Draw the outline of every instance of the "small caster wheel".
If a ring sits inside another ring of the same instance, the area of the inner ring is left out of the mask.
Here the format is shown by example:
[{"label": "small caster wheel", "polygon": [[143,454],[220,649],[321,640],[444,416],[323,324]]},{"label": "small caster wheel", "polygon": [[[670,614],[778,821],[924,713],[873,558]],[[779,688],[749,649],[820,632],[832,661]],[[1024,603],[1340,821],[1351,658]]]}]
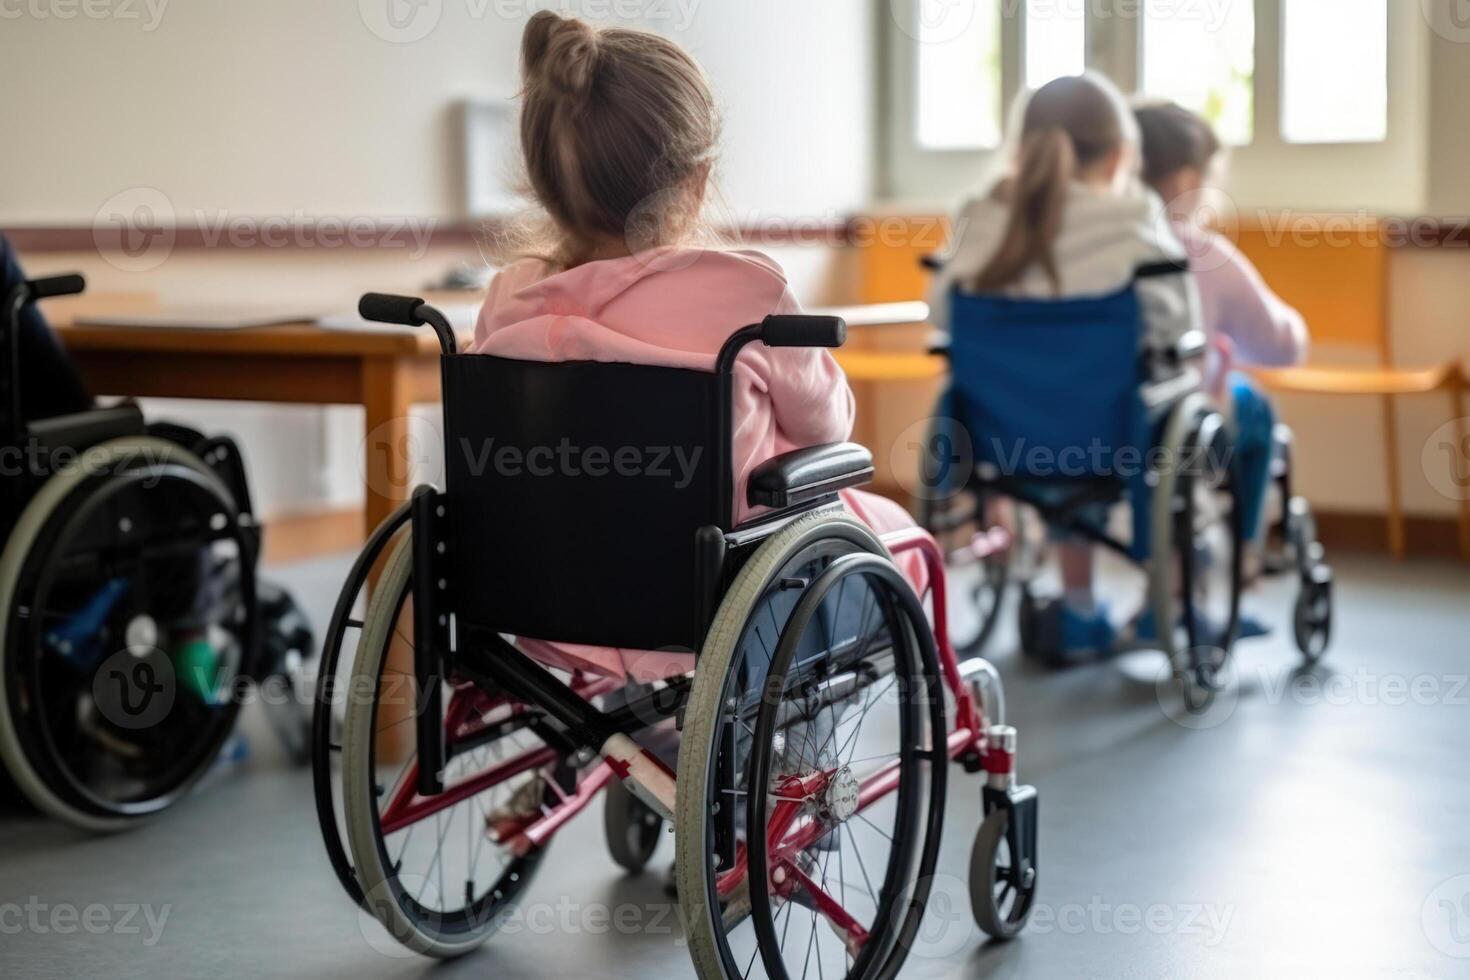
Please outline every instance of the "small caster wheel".
[{"label": "small caster wheel", "polygon": [[1003,941],[1012,939],[1025,927],[1032,910],[1037,882],[1037,872],[1033,862],[1012,854],[1007,832],[1011,809],[998,807],[988,815],[978,830],[971,854],[969,885],[973,913],[977,924],[990,937]]},{"label": "small caster wheel", "polygon": [[664,822],[660,816],[630,792],[620,780],[614,780],[609,783],[605,797],[604,826],[609,852],[615,863],[633,875],[641,873],[651,859],[658,845]]},{"label": "small caster wheel", "polygon": [[1329,566],[1317,564],[1303,577],[1302,586],[1296,601],[1294,613],[1295,642],[1308,665],[1315,665],[1325,655],[1332,637],[1334,599],[1333,594],[1333,573]]}]

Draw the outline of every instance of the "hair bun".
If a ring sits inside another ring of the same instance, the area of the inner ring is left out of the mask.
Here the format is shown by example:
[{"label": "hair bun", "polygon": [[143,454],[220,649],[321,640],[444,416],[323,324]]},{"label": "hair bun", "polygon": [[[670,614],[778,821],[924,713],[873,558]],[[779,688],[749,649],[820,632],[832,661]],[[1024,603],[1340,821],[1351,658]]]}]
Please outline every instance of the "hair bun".
[{"label": "hair bun", "polygon": [[584,21],[574,18],[565,18],[551,11],[543,10],[533,15],[524,31],[522,49],[523,73],[528,84],[543,82],[569,95],[584,96],[590,91],[598,64],[598,38],[596,30]]}]

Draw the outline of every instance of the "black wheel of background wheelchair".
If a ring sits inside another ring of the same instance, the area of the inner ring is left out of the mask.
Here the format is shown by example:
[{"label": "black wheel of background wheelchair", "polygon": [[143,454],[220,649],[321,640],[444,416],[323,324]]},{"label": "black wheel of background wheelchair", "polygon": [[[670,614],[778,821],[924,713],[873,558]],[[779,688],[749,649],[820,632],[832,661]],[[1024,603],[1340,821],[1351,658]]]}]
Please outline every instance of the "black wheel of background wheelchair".
[{"label": "black wheel of background wheelchair", "polygon": [[209,768],[232,727],[240,706],[236,683],[258,671],[254,535],[243,523],[231,492],[207,464],[171,442],[132,436],[96,445],[40,487],[17,520],[0,562],[0,755],[15,782],[38,809],[78,827],[99,832],[123,829],[172,805]]},{"label": "black wheel of background wheelchair", "polygon": [[1301,588],[1295,601],[1293,619],[1295,641],[1308,665],[1316,665],[1325,655],[1332,640],[1334,604],[1333,578],[1331,569],[1325,565],[1317,564],[1303,575]]},{"label": "black wheel of background wheelchair", "polygon": [[443,783],[454,790],[426,800],[415,795],[417,768],[413,720],[423,699],[413,676],[412,537],[404,534],[396,544],[368,605],[349,685],[342,743],[342,809],[355,879],[364,894],[361,905],[385,926],[394,941],[426,955],[447,958],[470,952],[491,936],[529,884],[545,854],[545,844],[525,846],[518,833],[560,794],[575,792],[580,774],[569,750],[538,724],[542,712],[500,693],[489,694],[475,684],[446,681],[443,703],[446,736],[457,735],[443,774]]},{"label": "black wheel of background wheelchair", "polygon": [[1008,588],[1011,583],[1013,554],[1008,547],[980,559],[971,558],[969,546],[974,537],[986,527],[986,507],[982,498],[968,489],[942,499],[923,499],[920,504],[920,524],[936,538],[949,563],[958,555],[964,562],[978,564],[966,593],[976,616],[977,627],[973,636],[964,636],[963,649],[968,654],[978,653],[986,647],[1000,620]]},{"label": "black wheel of background wheelchair", "polygon": [[308,749],[313,773],[314,796],[319,824],[329,859],[340,882],[354,903],[362,903],[364,894],[349,857],[342,805],[341,760],[345,697],[351,690],[351,678],[366,613],[370,583],[382,573],[384,560],[409,518],[409,506],[405,503],[374,531],[350,571],[334,607],[318,662]]},{"label": "black wheel of background wheelchair", "polygon": [[945,432],[947,424],[960,424],[944,417],[942,408],[932,419],[921,454],[919,481],[919,522],[938,542],[948,564],[979,564],[966,590],[976,617],[976,631],[956,643],[968,654],[980,653],[988,643],[999,621],[1006,593],[1012,578],[1013,548],[1006,548],[981,558],[975,558],[970,546],[975,536],[989,529],[986,499],[965,485],[970,475],[959,468],[974,465],[967,455],[956,451],[953,437]]},{"label": "black wheel of background wheelchair", "polygon": [[[706,640],[687,709],[679,754],[675,869],[680,903],[697,972],[705,978],[747,976],[758,959],[772,979],[816,970],[825,976],[893,976],[917,933],[937,858],[946,777],[944,708],[931,633],[918,600],[867,528],[845,515],[830,512],[798,520],[770,537],[747,562],[726,594]],[[869,787],[890,779],[898,791],[870,797]]]},{"label": "black wheel of background wheelchair", "polygon": [[1164,447],[1170,464],[1159,469],[1152,504],[1153,554],[1174,556],[1169,568],[1157,560],[1150,576],[1150,601],[1159,646],[1167,656],[1190,709],[1199,710],[1211,702],[1218,691],[1238,633],[1242,570],[1242,533],[1237,470],[1228,451],[1230,434],[1222,416],[1199,397],[1185,400],[1166,424]]}]

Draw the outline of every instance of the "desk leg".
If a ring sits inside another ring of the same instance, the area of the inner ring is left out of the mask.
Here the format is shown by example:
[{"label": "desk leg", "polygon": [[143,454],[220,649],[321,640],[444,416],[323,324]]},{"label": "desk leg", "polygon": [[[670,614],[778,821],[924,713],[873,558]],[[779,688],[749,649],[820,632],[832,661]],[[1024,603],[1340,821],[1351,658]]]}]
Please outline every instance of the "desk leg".
[{"label": "desk leg", "polygon": [[1394,560],[1401,561],[1406,557],[1407,549],[1406,523],[1403,509],[1400,470],[1397,406],[1393,395],[1385,395],[1382,399],[1382,406],[1385,441],[1385,471],[1388,506],[1388,541],[1390,553]]},{"label": "desk leg", "polygon": [[[410,441],[409,416],[412,403],[410,364],[401,358],[382,357],[365,359],[362,369],[362,399],[365,410],[365,428],[363,468],[365,483],[364,512],[364,539],[411,493],[413,452]],[[406,757],[412,746],[413,725],[407,724],[417,694],[385,700],[379,707],[380,740],[378,750],[382,758],[396,761]],[[409,624],[407,634],[400,625],[388,654],[388,671],[411,675],[413,668],[412,645],[403,638],[411,635],[412,607],[406,608],[401,621]],[[370,590],[376,587],[376,572],[369,583]]]},{"label": "desk leg", "polygon": [[401,358],[381,357],[365,359],[362,370],[362,395],[365,412],[365,433],[363,451],[365,538],[411,493],[413,449],[410,440],[409,416],[412,404],[411,365]]}]

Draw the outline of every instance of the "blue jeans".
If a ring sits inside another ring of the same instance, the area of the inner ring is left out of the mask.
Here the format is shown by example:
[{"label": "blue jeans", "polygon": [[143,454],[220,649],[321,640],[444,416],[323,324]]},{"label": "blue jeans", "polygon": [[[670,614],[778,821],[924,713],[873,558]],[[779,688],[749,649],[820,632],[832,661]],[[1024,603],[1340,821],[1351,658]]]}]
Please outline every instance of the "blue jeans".
[{"label": "blue jeans", "polygon": [[1229,382],[1234,403],[1237,428],[1235,460],[1240,482],[1240,501],[1244,539],[1248,541],[1258,540],[1262,530],[1262,518],[1271,480],[1271,469],[1274,452],[1275,411],[1268,398],[1244,374],[1232,373]]}]

